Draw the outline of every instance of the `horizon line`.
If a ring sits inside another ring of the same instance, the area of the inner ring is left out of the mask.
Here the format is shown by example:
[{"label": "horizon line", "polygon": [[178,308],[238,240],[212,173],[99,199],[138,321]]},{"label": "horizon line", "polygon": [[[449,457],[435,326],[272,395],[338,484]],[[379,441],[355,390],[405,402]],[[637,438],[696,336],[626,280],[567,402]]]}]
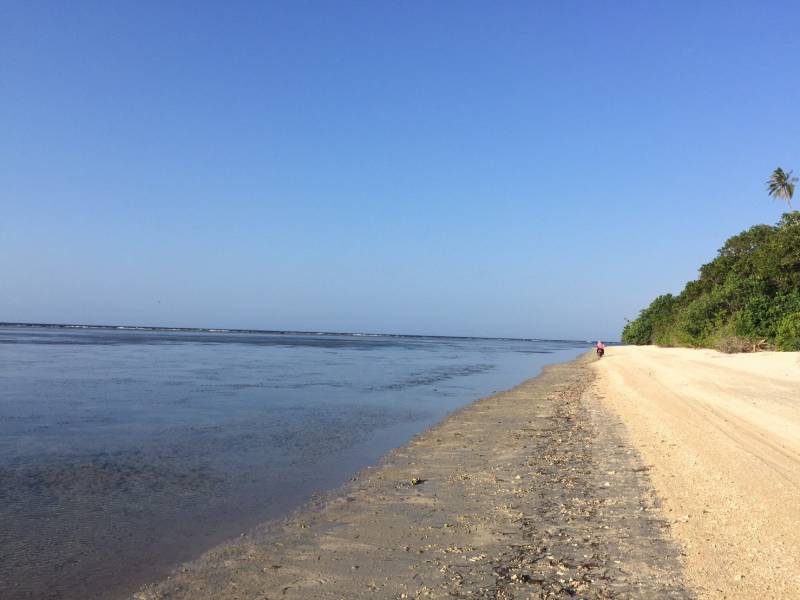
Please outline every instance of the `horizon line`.
[{"label": "horizon line", "polygon": [[76,329],[138,330],[149,331],[195,332],[218,333],[240,333],[286,335],[298,334],[319,335],[329,335],[383,337],[458,339],[473,339],[523,341],[594,343],[590,340],[576,339],[525,338],[502,336],[475,336],[386,333],[336,331],[321,331],[278,329],[229,328],[217,327],[181,327],[138,325],[121,325],[70,323],[11,322],[0,321],[0,327],[30,327]]}]

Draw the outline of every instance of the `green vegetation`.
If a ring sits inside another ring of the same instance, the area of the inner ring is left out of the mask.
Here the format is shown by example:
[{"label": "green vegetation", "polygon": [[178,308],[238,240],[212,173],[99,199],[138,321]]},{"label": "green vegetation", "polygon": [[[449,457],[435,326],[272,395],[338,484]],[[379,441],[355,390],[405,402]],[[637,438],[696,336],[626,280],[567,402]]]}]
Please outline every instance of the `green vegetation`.
[{"label": "green vegetation", "polygon": [[[800,211],[787,212],[775,226],[757,225],[727,240],[715,259],[700,268],[698,279],[689,282],[678,296],[667,294],[656,298],[635,320],[627,322],[621,338],[627,343],[671,346],[714,347],[726,351],[745,351],[763,348],[786,350],[800,350]],[[796,179],[781,169],[777,169],[768,183],[769,195],[790,201]]]},{"label": "green vegetation", "polygon": [[798,178],[792,176],[792,171],[785,172],[781,167],[777,167],[773,172],[770,178],[767,182],[767,190],[769,195],[777,199],[782,199],[786,200],[789,207],[791,210],[791,199],[793,195]]}]

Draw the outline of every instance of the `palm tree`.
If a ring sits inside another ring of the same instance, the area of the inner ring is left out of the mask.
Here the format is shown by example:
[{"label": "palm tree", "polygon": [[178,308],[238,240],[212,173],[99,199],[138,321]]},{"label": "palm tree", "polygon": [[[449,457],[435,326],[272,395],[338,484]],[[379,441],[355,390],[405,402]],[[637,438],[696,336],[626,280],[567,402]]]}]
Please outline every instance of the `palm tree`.
[{"label": "palm tree", "polygon": [[791,200],[793,196],[795,188],[798,178],[792,176],[793,171],[785,172],[781,167],[776,168],[767,182],[767,190],[769,195],[777,199],[785,199],[791,210]]}]

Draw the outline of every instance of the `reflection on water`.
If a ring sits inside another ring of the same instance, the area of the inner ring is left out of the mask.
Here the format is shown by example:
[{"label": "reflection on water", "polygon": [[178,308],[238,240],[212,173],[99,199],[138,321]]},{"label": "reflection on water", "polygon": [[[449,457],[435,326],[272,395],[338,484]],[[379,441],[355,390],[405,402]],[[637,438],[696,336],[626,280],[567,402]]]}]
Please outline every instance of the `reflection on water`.
[{"label": "reflection on water", "polygon": [[122,598],[145,581],[159,577],[178,562],[196,557],[205,549],[262,521],[282,514],[307,499],[313,491],[329,488],[460,405],[533,376],[541,365],[571,358],[586,348],[586,344],[535,341],[335,335],[149,331],[0,327],[0,580],[3,598]]}]

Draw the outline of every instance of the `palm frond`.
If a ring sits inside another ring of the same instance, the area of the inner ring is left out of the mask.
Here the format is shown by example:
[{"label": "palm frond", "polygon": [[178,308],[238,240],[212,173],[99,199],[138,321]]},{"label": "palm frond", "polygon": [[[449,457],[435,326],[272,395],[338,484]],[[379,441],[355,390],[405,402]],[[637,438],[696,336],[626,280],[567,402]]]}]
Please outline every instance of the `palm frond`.
[{"label": "palm frond", "polygon": [[791,200],[794,194],[795,188],[798,178],[793,175],[793,171],[786,172],[781,167],[777,167],[774,171],[766,183],[767,187],[768,195],[777,199],[786,200],[791,209]]}]

